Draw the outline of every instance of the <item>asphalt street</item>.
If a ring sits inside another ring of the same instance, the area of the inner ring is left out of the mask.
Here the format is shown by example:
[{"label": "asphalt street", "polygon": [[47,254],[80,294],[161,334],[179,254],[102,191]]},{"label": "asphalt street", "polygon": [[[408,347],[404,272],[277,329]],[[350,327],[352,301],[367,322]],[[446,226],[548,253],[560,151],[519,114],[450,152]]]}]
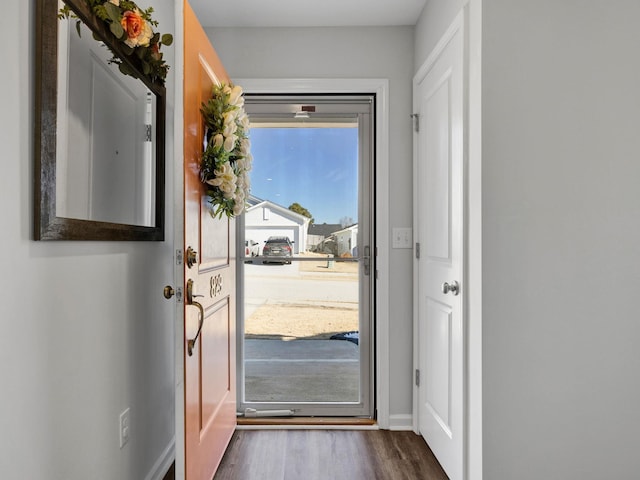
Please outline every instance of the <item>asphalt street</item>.
[{"label": "asphalt street", "polygon": [[244,289],[245,299],[245,319],[257,308],[267,302],[272,303],[315,304],[352,306],[357,309],[358,299],[358,283],[357,276],[353,275],[327,272],[314,273],[300,272],[298,263],[294,262],[290,265],[270,264],[244,264],[245,284]]},{"label": "asphalt street", "polygon": [[[355,402],[359,399],[360,376],[359,349],[353,343],[342,340],[306,340],[290,341],[258,339],[247,339],[244,344],[245,350],[244,374],[246,400],[256,402]],[[257,308],[266,303],[337,305],[358,309],[358,276],[351,274],[342,274],[324,270],[317,272],[300,272],[299,263],[294,262],[290,265],[250,263],[244,264],[245,319],[249,317]]]}]

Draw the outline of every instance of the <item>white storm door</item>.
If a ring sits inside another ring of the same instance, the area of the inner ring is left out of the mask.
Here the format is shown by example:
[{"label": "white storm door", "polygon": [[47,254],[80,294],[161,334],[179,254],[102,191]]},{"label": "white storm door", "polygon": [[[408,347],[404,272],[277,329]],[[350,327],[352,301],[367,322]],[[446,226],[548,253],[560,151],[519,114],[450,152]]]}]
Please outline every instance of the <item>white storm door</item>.
[{"label": "white storm door", "polygon": [[417,241],[420,245],[420,254],[416,261],[417,275],[416,290],[419,382],[418,393],[418,428],[451,480],[462,480],[463,473],[464,359],[463,299],[464,294],[463,269],[463,191],[464,135],[463,30],[461,25],[442,47],[424,74],[416,77],[414,84],[415,111],[419,116],[419,131],[416,135],[416,221]]}]

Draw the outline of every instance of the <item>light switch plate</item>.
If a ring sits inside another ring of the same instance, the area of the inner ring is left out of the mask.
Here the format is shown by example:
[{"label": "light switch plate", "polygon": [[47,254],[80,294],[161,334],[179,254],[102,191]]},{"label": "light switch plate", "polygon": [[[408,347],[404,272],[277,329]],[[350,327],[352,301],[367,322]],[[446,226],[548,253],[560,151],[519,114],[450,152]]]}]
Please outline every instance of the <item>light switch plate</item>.
[{"label": "light switch plate", "polygon": [[394,227],[392,230],[392,249],[408,249],[412,248],[412,228],[406,228]]}]

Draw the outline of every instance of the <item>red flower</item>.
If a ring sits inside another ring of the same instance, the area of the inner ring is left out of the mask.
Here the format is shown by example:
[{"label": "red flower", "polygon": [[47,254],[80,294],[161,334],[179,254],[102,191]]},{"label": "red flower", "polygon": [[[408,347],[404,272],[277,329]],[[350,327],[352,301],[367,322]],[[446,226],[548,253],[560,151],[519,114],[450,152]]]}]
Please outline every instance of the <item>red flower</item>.
[{"label": "red flower", "polygon": [[148,23],[144,20],[138,11],[125,11],[121,20],[121,24],[127,35],[125,42],[129,47],[144,46],[148,46],[153,34],[152,30]]}]

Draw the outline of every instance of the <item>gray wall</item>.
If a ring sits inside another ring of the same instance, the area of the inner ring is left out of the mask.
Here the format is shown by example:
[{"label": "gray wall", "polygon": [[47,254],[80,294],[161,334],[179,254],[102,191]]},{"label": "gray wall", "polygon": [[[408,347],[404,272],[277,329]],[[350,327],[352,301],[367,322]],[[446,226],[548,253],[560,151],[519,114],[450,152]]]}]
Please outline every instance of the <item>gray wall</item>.
[{"label": "gray wall", "polygon": [[[637,432],[640,427],[640,397],[638,341],[640,333],[635,293],[640,289],[640,277],[636,272],[640,259],[640,201],[638,152],[640,148],[640,67],[636,59],[640,36],[636,23],[640,10],[638,1],[482,0],[482,300],[483,478],[492,480],[637,478],[640,467]],[[416,28],[416,69],[418,69],[461,6],[444,0],[430,0]]]},{"label": "gray wall", "polygon": [[414,72],[415,74],[425,61],[439,40],[467,1],[463,0],[428,0],[415,28],[415,39]]},{"label": "gray wall", "polygon": [[[33,109],[34,61],[34,1],[13,1],[4,3],[3,13],[7,19],[0,30],[0,48],[4,66],[0,81],[0,142],[2,146],[0,193],[2,232],[0,239],[0,332],[0,429],[3,441],[0,450],[0,479],[64,480],[72,479],[145,480],[172,441],[174,436],[173,307],[160,296],[163,285],[173,280],[172,243],[32,242]],[[118,418],[121,411],[131,407],[131,443],[119,450]],[[173,30],[173,1],[163,0],[153,4],[164,32]],[[173,86],[169,83],[168,163],[172,163]],[[173,205],[172,189],[173,179],[169,168],[167,205]],[[168,238],[172,239],[172,221],[167,226]],[[174,53],[167,49],[170,63]]]},{"label": "gray wall", "polygon": [[640,456],[637,452],[640,423],[640,370],[638,304],[640,252],[640,160],[640,64],[638,60],[640,3],[635,0],[539,0],[483,0],[483,209],[484,441],[485,479],[638,479]]},{"label": "gray wall", "polygon": [[[413,73],[413,27],[385,27],[359,28],[217,28],[207,30],[213,44],[232,78],[388,78],[390,86],[390,205],[379,207],[388,210],[390,227],[410,226],[412,222],[412,192],[406,185],[411,185],[412,159],[412,135],[409,114],[411,110],[411,80]],[[412,351],[408,346],[412,345],[412,263],[411,250],[390,250],[390,320],[392,327],[388,341],[391,354],[390,415],[395,416],[408,416],[412,410]]]}]

